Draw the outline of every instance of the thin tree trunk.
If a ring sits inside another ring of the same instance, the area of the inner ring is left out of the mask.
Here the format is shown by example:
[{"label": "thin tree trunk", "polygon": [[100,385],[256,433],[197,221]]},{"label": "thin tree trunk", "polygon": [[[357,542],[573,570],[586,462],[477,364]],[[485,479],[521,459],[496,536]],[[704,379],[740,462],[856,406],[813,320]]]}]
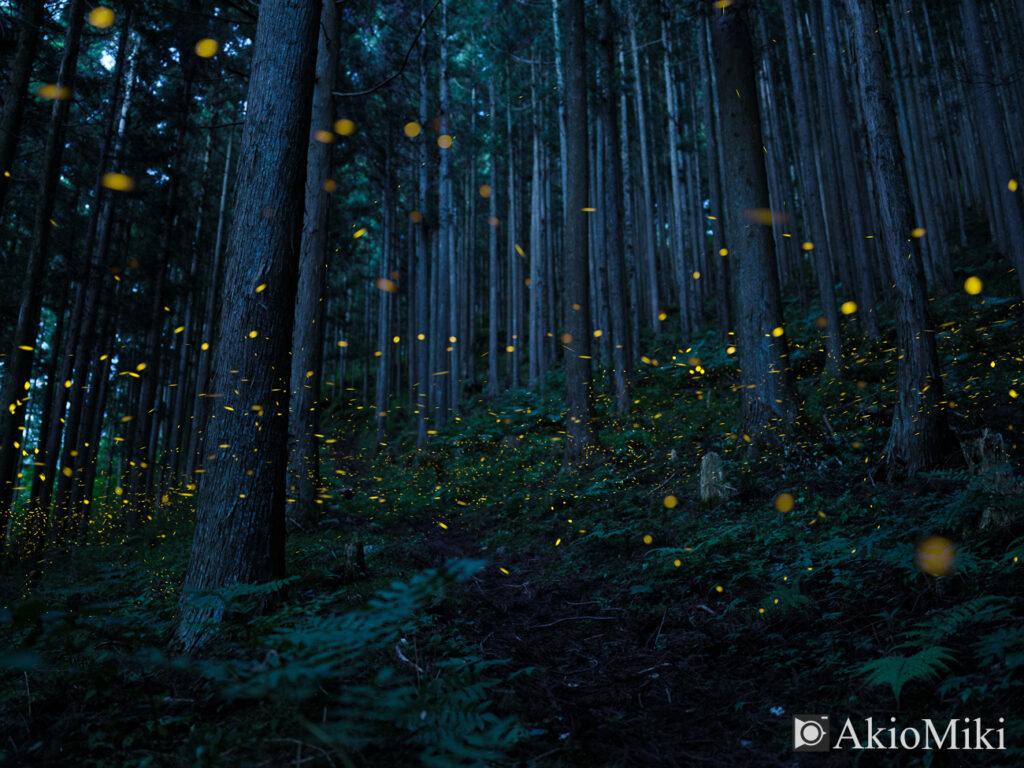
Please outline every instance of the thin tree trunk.
[{"label": "thin tree trunk", "polygon": [[826,233],[825,211],[821,201],[821,192],[815,158],[820,150],[820,143],[814,139],[818,135],[812,123],[813,106],[810,92],[805,81],[799,31],[795,9],[796,0],[782,0],[787,38],[787,51],[795,108],[796,135],[798,144],[797,154],[802,185],[803,213],[809,236],[804,239],[811,244],[823,314],[827,323],[825,337],[827,356],[825,368],[835,375],[842,365],[841,327],[835,292],[835,281],[829,251],[831,243]]},{"label": "thin tree trunk", "polygon": [[608,250],[608,263],[610,338],[616,408],[618,415],[623,416],[628,412],[630,403],[627,366],[631,364],[631,338],[626,307],[627,295],[623,216],[628,207],[623,200],[623,179],[622,156],[619,150],[620,138],[616,110],[615,77],[616,44],[614,34],[615,20],[610,0],[602,0],[601,8],[603,16],[601,49],[605,74],[602,108],[604,128],[603,164],[606,171],[605,189],[606,193],[603,203],[604,237]]},{"label": "thin tree trunk", "polygon": [[994,74],[990,52],[984,41],[979,10],[976,0],[962,0],[965,42],[973,83],[971,90],[975,106],[971,112],[979,128],[977,135],[985,138],[979,145],[987,166],[987,175],[993,188],[998,191],[992,202],[996,210],[989,210],[990,221],[1003,211],[1004,229],[1001,246],[1015,266],[1021,295],[1024,295],[1024,193],[1009,189],[1009,179],[1023,181],[1015,168],[1001,117],[1002,113],[992,81]]},{"label": "thin tree trunk", "polygon": [[[499,289],[500,273],[498,251],[498,218],[497,195],[498,183],[496,154],[492,152],[490,156],[490,179],[488,251],[488,397],[493,399],[499,394]],[[495,83],[493,75],[489,84],[489,113],[491,125],[491,138],[492,146],[496,144],[499,132],[495,96]]]},{"label": "thin tree trunk", "polygon": [[671,273],[675,278],[678,293],[680,326],[683,342],[687,341],[692,332],[688,287],[689,276],[686,262],[682,210],[684,206],[679,158],[679,143],[681,135],[676,89],[671,66],[673,58],[669,25],[666,11],[661,20],[662,41],[664,46],[663,73],[665,89],[668,126],[666,142],[669,160],[671,199],[671,210],[668,218],[671,224],[669,245],[670,249]]},{"label": "thin tree trunk", "polygon": [[376,446],[379,451],[386,439],[388,415],[391,405],[393,385],[391,363],[393,345],[391,341],[391,311],[393,284],[391,277],[392,267],[392,201],[390,170],[390,151],[386,150],[383,170],[384,190],[381,201],[382,220],[381,227],[380,261],[377,284],[378,311],[376,356],[377,362],[375,397]]},{"label": "thin tree trunk", "polygon": [[324,186],[331,173],[331,144],[317,140],[317,131],[330,131],[333,115],[332,93],[335,86],[340,31],[338,10],[334,2],[323,2],[318,35],[318,47],[309,139],[306,160],[305,199],[292,346],[288,484],[291,503],[288,513],[291,518],[302,523],[313,523],[319,518],[318,493],[320,482],[319,416],[323,361],[324,323],[324,296],[326,285],[328,250],[328,205],[330,196]]},{"label": "thin tree trunk", "polygon": [[5,542],[7,525],[11,513],[21,456],[22,429],[24,425],[43,297],[45,269],[48,261],[50,236],[52,229],[50,222],[55,203],[59,178],[62,170],[66,128],[74,88],[84,15],[84,0],[71,0],[60,71],[45,144],[39,196],[36,206],[31,249],[27,265],[22,299],[14,335],[14,345],[5,365],[2,392],[0,396],[0,553]]},{"label": "thin tree trunk", "polygon": [[642,230],[640,240],[644,249],[640,260],[646,294],[646,305],[649,311],[650,326],[655,334],[660,333],[661,327],[657,272],[655,249],[654,214],[652,187],[650,176],[650,159],[647,136],[647,117],[644,98],[635,25],[635,14],[632,8],[627,8],[627,16],[630,39],[630,49],[632,65],[635,109],[637,114],[637,130],[640,150],[641,212]]},{"label": "thin tree trunk", "polygon": [[[119,153],[134,81],[134,57],[127,53],[127,44],[131,28],[131,12],[125,14],[118,47],[117,60],[112,79],[102,142],[93,190],[93,200],[83,254],[86,265],[85,289],[67,411],[64,416],[63,454],[60,461],[60,474],[56,477],[57,489],[54,533],[59,543],[64,543],[72,531],[67,525],[74,511],[71,505],[74,475],[85,467],[81,460],[87,452],[80,431],[91,363],[90,356],[95,345],[95,329],[100,310],[100,299],[113,212],[113,193],[104,190],[102,181],[112,154],[116,157]],[[119,121],[118,97],[121,93],[126,64],[132,59],[129,76],[124,86],[123,103]],[[97,246],[96,232],[103,242]],[[138,49],[133,44],[132,54]]]},{"label": "thin tree trunk", "polygon": [[584,0],[562,0],[566,45],[565,54],[566,76],[566,149],[568,186],[565,191],[566,218],[565,237],[565,295],[569,337],[565,344],[566,397],[567,411],[565,464],[570,465],[586,462],[593,449],[596,441],[593,422],[591,355],[587,227],[589,214],[584,209],[593,207],[588,200],[590,170],[589,165],[587,128],[589,123],[587,105]]},{"label": "thin tree trunk", "polygon": [[545,312],[545,289],[543,264],[545,256],[542,238],[546,223],[543,208],[543,172],[541,154],[541,117],[538,107],[536,62],[531,66],[532,162],[530,201],[530,227],[529,268],[530,272],[528,292],[529,298],[529,378],[531,387],[537,387],[546,372],[545,347],[543,332]]},{"label": "thin tree trunk", "polygon": [[196,392],[193,407],[193,422],[191,444],[189,449],[190,465],[187,473],[193,480],[203,456],[205,436],[210,408],[207,388],[209,383],[211,363],[213,355],[212,347],[216,320],[215,309],[220,291],[219,276],[223,250],[224,232],[233,141],[234,135],[229,132],[218,211],[217,228],[212,263],[209,274],[209,282],[206,289],[203,317],[204,332],[199,348],[198,369],[195,386]]},{"label": "thin tree trunk", "polygon": [[723,165],[720,149],[722,141],[718,123],[718,110],[714,95],[714,69],[711,62],[710,31],[705,18],[698,33],[699,63],[701,82],[705,83],[703,119],[709,184],[709,197],[712,240],[711,270],[715,280],[716,302],[716,314],[720,332],[724,339],[731,342],[730,334],[733,329],[733,313],[731,304],[730,263],[726,242],[726,221],[724,193],[721,174]]},{"label": "thin tree trunk", "polygon": [[35,566],[46,540],[49,494],[45,510],[41,508],[38,501],[42,486],[47,478],[45,474],[47,447],[51,445],[51,437],[54,432],[56,441],[60,440],[61,422],[60,414],[66,402],[66,391],[62,380],[57,380],[58,366],[65,357],[65,337],[66,321],[74,310],[67,307],[69,288],[65,282],[57,303],[57,326],[51,341],[51,354],[46,373],[46,383],[43,393],[44,408],[42,413],[38,443],[41,447],[35,458],[35,470],[25,513],[25,540],[22,547],[23,559]]},{"label": "thin tree trunk", "polygon": [[21,4],[20,32],[15,56],[8,75],[8,85],[4,95],[3,110],[0,120],[0,225],[4,219],[4,209],[17,147],[20,137],[22,119],[29,81],[40,35],[44,4],[43,0],[24,0]]},{"label": "thin tree trunk", "polygon": [[[518,228],[517,176],[515,166],[516,153],[513,138],[512,113],[511,102],[506,107],[506,136],[508,164],[507,192],[508,198],[506,219],[508,286],[507,304],[508,320],[506,326],[507,342],[506,346],[509,371],[509,385],[514,389],[519,387],[519,362],[521,353],[519,342],[520,331],[519,298],[521,282],[516,240]],[[509,73],[507,80],[511,87],[511,77]]]},{"label": "thin tree trunk", "polygon": [[[623,195],[622,208],[624,220],[624,231],[623,236],[624,250],[623,254],[626,265],[626,278],[629,307],[629,328],[627,353],[624,357],[631,370],[635,365],[639,347],[639,333],[641,313],[641,297],[640,272],[637,262],[638,245],[636,241],[638,232],[631,158],[631,142],[622,141],[621,137],[630,135],[629,128],[629,114],[627,88],[620,86],[619,93],[618,120],[619,150],[623,182],[622,187]],[[617,49],[619,70],[625,77],[626,67],[623,46],[620,44]]]},{"label": "thin tree trunk", "polygon": [[858,308],[857,318],[866,336],[873,341],[880,338],[872,276],[874,270],[871,248],[866,236],[869,234],[868,219],[864,212],[869,206],[863,194],[863,185],[860,180],[861,172],[855,160],[858,143],[854,132],[855,118],[850,107],[840,59],[839,41],[836,28],[836,7],[830,3],[823,6],[824,52],[826,59],[832,121],[837,133],[837,142],[839,146],[840,176],[848,182],[842,186],[851,237],[850,248],[856,280],[855,284],[847,288],[856,296]]},{"label": "thin tree trunk", "polygon": [[[431,353],[434,347],[434,331],[430,322],[434,295],[430,291],[430,268],[428,234],[428,163],[429,157],[426,136],[421,133],[419,149],[418,197],[420,208],[420,221],[416,229],[417,267],[416,285],[417,297],[416,307],[418,331],[414,342],[417,346],[418,378],[416,408],[418,417],[417,444],[420,449],[426,445],[428,437],[428,416],[431,407],[434,382]],[[420,124],[425,126],[428,119],[429,92],[425,37],[420,37],[419,111]],[[421,19],[425,24],[425,14],[421,9]]]}]

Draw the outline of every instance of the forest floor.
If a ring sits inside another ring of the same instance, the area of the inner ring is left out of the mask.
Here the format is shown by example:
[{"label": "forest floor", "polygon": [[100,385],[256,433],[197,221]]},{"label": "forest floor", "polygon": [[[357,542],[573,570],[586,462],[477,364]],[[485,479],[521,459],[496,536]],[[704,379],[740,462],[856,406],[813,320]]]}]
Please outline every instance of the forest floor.
[{"label": "forest floor", "polygon": [[[634,409],[625,419],[612,414],[607,393],[598,394],[599,451],[586,467],[562,467],[562,389],[554,372],[541,392],[517,391],[469,406],[421,452],[400,429],[382,451],[371,441],[370,409],[338,404],[327,413],[323,431],[336,443],[324,465],[330,484],[319,527],[290,536],[287,597],[269,616],[255,609],[271,587],[220,591],[237,619],[201,658],[182,657],[167,647],[192,533],[188,500],[164,510],[141,535],[125,538],[115,523],[100,526],[88,544],[54,556],[30,594],[10,563],[0,577],[0,765],[434,765],[612,766],[1017,765],[1024,763],[1024,411],[1015,395],[1024,389],[1024,346],[1019,305],[1005,298],[945,296],[933,305],[951,420],[958,437],[948,467],[905,482],[887,482],[883,462],[895,382],[892,341],[860,342],[851,318],[842,375],[823,375],[820,329],[791,305],[787,324],[806,426],[783,451],[753,455],[738,430],[735,362],[713,335],[680,350],[665,340],[650,340],[644,368],[633,380]],[[921,751],[793,753],[791,716],[807,712],[881,723],[980,717],[991,728],[1004,716],[1006,752]],[[700,500],[700,464],[709,451],[721,456],[721,500]],[[346,546],[365,544],[366,568],[347,562]],[[1013,283],[978,267],[987,285]]]}]

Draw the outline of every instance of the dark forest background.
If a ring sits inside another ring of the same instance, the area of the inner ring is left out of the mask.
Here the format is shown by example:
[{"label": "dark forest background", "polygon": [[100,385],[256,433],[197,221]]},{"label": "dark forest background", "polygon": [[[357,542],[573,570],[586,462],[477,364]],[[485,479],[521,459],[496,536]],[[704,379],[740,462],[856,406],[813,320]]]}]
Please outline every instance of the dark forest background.
[{"label": "dark forest background", "polygon": [[[1024,48],[1024,5],[1012,0],[853,0],[304,2],[0,0],[0,406],[0,761],[16,765],[486,765],[804,765],[791,751],[790,714],[816,711],[880,719],[1007,718],[1002,765],[1021,760],[1020,684],[1024,667],[1021,299],[1024,294]],[[958,765],[961,757],[912,751],[884,756],[895,764]]]}]

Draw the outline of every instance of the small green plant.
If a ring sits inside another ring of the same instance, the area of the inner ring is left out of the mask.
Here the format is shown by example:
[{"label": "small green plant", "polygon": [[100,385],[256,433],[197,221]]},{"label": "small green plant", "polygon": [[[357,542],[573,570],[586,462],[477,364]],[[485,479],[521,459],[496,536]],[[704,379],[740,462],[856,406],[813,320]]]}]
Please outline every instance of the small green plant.
[{"label": "small green plant", "polygon": [[897,655],[888,656],[863,664],[860,671],[870,686],[890,686],[895,697],[898,709],[902,689],[908,682],[931,680],[947,669],[953,658],[950,649],[939,646],[932,646],[909,656]]}]

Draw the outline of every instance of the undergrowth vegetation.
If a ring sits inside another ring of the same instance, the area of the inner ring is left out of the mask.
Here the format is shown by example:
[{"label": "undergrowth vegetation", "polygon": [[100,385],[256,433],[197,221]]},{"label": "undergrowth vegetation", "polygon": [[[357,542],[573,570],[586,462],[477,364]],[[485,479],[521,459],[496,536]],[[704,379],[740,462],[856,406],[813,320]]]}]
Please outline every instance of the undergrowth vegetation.
[{"label": "undergrowth vegetation", "polygon": [[[790,757],[790,714],[805,712],[912,722],[960,717],[1006,718],[1006,750],[989,763],[1011,765],[1024,761],[1024,725],[1019,718],[1024,682],[1024,499],[1020,405],[1022,348],[1017,306],[998,299],[955,295],[934,304],[949,410],[962,447],[947,468],[896,486],[885,481],[884,453],[894,387],[892,340],[849,348],[842,377],[826,376],[816,316],[789,305],[787,322],[804,410],[803,428],[783,450],[754,455],[736,426],[736,366],[727,341],[708,333],[686,349],[652,339],[627,417],[616,417],[609,394],[598,392],[600,448],[586,467],[562,467],[563,387],[556,371],[539,391],[522,390],[464,407],[457,419],[422,451],[411,433],[399,433],[379,452],[368,432],[361,448],[351,438],[366,412],[335,405],[329,427],[337,449],[327,457],[334,482],[317,529],[291,535],[287,581],[185,598],[222,601],[236,621],[202,659],[180,656],[169,642],[191,535],[189,508],[166,510],[140,537],[124,540],[112,528],[72,551],[53,553],[39,580],[25,583],[17,566],[7,565],[0,604],[0,762],[16,765],[108,765],[583,765],[672,764],[715,754],[720,765],[771,764]],[[721,466],[718,494],[701,500],[700,465],[712,453]],[[285,594],[273,613],[258,612],[262,597]],[[346,555],[355,542],[366,549],[365,570]],[[914,758],[943,765],[942,754]]]}]

